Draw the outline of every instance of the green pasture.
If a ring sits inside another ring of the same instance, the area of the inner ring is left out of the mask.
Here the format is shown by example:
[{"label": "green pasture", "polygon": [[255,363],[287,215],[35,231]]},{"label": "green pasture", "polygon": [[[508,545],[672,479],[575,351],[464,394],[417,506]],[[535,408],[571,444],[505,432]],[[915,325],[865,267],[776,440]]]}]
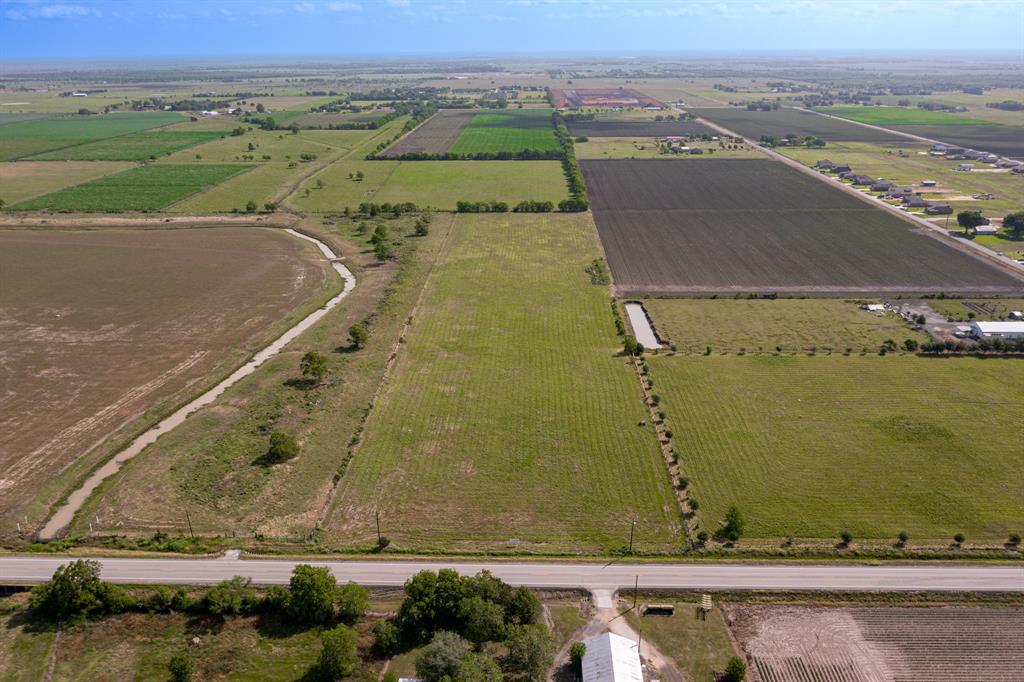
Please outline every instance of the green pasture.
[{"label": "green pasture", "polygon": [[833,107],[818,107],[818,111],[860,122],[878,126],[923,125],[994,125],[991,121],[983,119],[924,109],[886,106],[835,106]]},{"label": "green pasture", "polygon": [[124,112],[98,116],[72,116],[36,118],[0,125],[0,160],[10,160],[115,137],[172,124],[183,120],[182,115],[172,112]]},{"label": "green pasture", "polygon": [[144,160],[152,157],[165,155],[219,138],[223,133],[206,131],[202,132],[155,131],[129,134],[42,153],[28,159],[32,160],[130,161]]},{"label": "green pasture", "polygon": [[444,548],[449,551],[513,546],[523,551],[609,552],[625,546],[635,516],[637,548],[666,552],[683,542],[680,513],[652,427],[638,425],[649,416],[640,399],[638,380],[629,360],[621,355],[605,286],[593,285],[585,269],[601,252],[588,214],[460,214],[441,262],[434,268],[391,373],[368,418],[363,441],[342,480],[324,531],[330,542],[353,546],[373,541],[376,510],[394,546],[404,549]]},{"label": "green pasture", "polygon": [[676,346],[678,353],[704,354],[710,346],[712,353],[769,353],[844,352],[848,348],[858,353],[865,349],[876,353],[882,344],[891,339],[901,346],[907,338],[922,343],[930,339],[925,333],[915,331],[897,315],[887,312],[881,315],[861,309],[860,303],[876,303],[878,299],[788,299],[646,299],[644,304],[662,341]]},{"label": "green pasture", "polygon": [[87,211],[137,211],[156,210],[197,192],[209,186],[215,185],[249,168],[245,165],[154,165],[142,166],[63,189],[19,203],[12,208],[19,210]]},{"label": "green pasture", "polygon": [[[523,200],[548,200],[555,204],[568,197],[566,181],[559,161],[371,161],[346,159],[335,163],[323,171],[307,179],[289,201],[294,207],[316,211],[339,211],[347,206],[354,209],[362,202],[388,203],[409,202],[442,210],[454,210],[458,201],[506,201],[511,207]],[[364,176],[361,181],[347,176],[361,171]],[[317,181],[324,183],[322,187],[317,187]]]},{"label": "green pasture", "polygon": [[901,530],[909,532],[912,543],[947,543],[960,531],[973,543],[1002,543],[1010,532],[1020,532],[1024,493],[1018,474],[1024,467],[1024,449],[1019,447],[1019,407],[1024,399],[1024,363],[1013,359],[937,359],[912,356],[771,356],[649,357],[655,392],[660,394],[684,473],[690,477],[705,527],[713,532],[731,504],[743,512],[748,538],[835,538],[845,529],[861,540],[893,540]]},{"label": "green pasture", "polygon": [[554,151],[559,149],[551,118],[552,109],[521,109],[498,110],[491,112],[477,113],[463,130],[449,151],[458,154],[517,152],[525,150]]}]

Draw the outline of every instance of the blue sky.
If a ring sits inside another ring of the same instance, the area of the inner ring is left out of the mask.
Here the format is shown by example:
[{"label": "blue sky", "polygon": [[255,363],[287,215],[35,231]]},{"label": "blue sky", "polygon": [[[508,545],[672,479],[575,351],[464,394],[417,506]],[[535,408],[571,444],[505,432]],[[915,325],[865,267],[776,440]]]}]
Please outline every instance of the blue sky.
[{"label": "blue sky", "polygon": [[677,0],[29,0],[0,0],[0,60],[247,55],[407,55],[472,53],[542,55],[569,52],[594,54],[614,50],[626,52],[828,50],[1011,50],[1024,61],[1024,0]]}]

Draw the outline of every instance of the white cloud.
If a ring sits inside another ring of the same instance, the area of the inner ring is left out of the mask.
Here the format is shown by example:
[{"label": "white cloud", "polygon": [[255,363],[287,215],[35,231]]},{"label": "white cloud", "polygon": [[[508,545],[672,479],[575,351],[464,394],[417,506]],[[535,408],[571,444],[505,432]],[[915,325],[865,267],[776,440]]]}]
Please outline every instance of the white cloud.
[{"label": "white cloud", "polygon": [[351,2],[346,2],[338,0],[334,0],[325,4],[327,9],[333,12],[341,12],[358,11],[362,9],[361,5]]},{"label": "white cloud", "polygon": [[385,0],[386,4],[393,7],[409,7],[411,3],[410,4],[410,0]]},{"label": "white cloud", "polygon": [[94,8],[81,5],[57,4],[41,4],[14,10],[8,10],[6,14],[7,18],[14,20],[43,19],[51,19],[55,20],[66,19],[75,19],[93,16],[100,16],[100,12]]},{"label": "white cloud", "polygon": [[315,6],[310,2],[304,2],[299,2],[293,7],[297,12],[304,13],[311,13],[315,10]]}]

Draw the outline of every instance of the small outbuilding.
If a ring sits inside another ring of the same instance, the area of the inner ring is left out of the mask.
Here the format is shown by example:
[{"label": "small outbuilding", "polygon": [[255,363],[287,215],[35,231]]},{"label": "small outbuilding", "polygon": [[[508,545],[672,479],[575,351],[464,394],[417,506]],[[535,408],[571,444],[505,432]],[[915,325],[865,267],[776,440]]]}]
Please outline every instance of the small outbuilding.
[{"label": "small outbuilding", "polygon": [[985,224],[983,225],[979,225],[972,229],[975,235],[994,235],[998,234],[998,228],[990,224]]},{"label": "small outbuilding", "polygon": [[613,633],[604,634],[584,640],[585,652],[582,663],[582,682],[644,682],[643,671],[638,649],[638,643]]}]

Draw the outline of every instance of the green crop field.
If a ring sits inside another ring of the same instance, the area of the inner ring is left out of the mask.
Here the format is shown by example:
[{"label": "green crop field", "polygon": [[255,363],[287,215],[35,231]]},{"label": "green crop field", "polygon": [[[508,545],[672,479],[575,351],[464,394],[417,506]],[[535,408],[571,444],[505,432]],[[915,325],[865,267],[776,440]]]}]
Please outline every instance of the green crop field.
[{"label": "green crop field", "polygon": [[366,544],[374,537],[376,509],[387,536],[399,548],[502,548],[510,542],[527,551],[611,551],[627,544],[631,519],[635,514],[638,548],[666,551],[682,543],[680,512],[651,426],[637,426],[647,416],[635,373],[619,351],[606,287],[593,285],[585,269],[600,252],[593,224],[585,214],[495,214],[458,216],[446,253],[431,275],[386,387],[370,413],[364,438],[341,483],[324,531],[331,543]]},{"label": "green crop field", "polygon": [[860,308],[860,302],[877,302],[877,300],[797,299],[759,300],[736,299],[648,299],[643,302],[659,335],[666,343],[674,344],[680,353],[705,353],[709,346],[713,353],[766,352],[800,353],[814,350],[823,352],[851,350],[858,353],[865,349],[875,353],[886,340],[895,340],[901,347],[905,339],[912,339],[920,343],[930,340],[926,334],[915,331],[894,313],[877,314]]},{"label": "green crop field", "polygon": [[172,124],[184,120],[180,114],[169,112],[126,112],[97,116],[69,116],[53,118],[38,118],[0,125],[0,160],[11,160],[127,134]]},{"label": "green crop field", "polygon": [[554,134],[550,109],[512,109],[483,113],[477,113],[462,131],[449,150],[453,153],[462,154],[517,152],[525,150],[556,151],[560,148]]},{"label": "green crop field", "polygon": [[883,126],[892,125],[995,125],[990,121],[947,113],[917,108],[871,106],[870,107],[856,106],[838,107],[819,107],[819,111],[837,116],[864,123]]},{"label": "green crop field", "polygon": [[[289,202],[300,209],[322,211],[341,210],[347,206],[354,208],[364,201],[383,203],[409,202],[442,210],[454,210],[459,200],[480,201],[501,200],[513,205],[523,200],[548,200],[556,204],[569,196],[563,171],[559,161],[376,161],[371,162],[345,160],[334,164],[308,179]],[[364,173],[364,180],[349,179],[347,175],[359,171]],[[317,189],[316,180],[324,181],[324,188]],[[305,197],[305,188],[310,188],[310,195]]]},{"label": "green crop field", "polygon": [[20,161],[0,163],[0,197],[8,207],[31,197],[48,193],[66,187],[131,168],[133,164],[126,162],[49,162]]},{"label": "green crop field", "polygon": [[683,471],[690,477],[706,528],[716,529],[729,505],[738,505],[746,520],[748,538],[833,538],[846,529],[858,539],[892,540],[902,529],[909,532],[912,543],[948,543],[954,534],[962,531],[970,542],[1003,542],[1010,531],[1020,532],[1024,493],[1018,474],[1024,467],[1024,449],[1019,447],[1019,407],[1024,399],[1024,364],[1014,359],[931,359],[914,356],[716,357],[652,357],[648,360],[656,391],[661,394]]},{"label": "green crop field", "polygon": [[123,161],[142,160],[189,148],[221,137],[223,133],[207,131],[198,132],[170,131],[155,131],[129,134],[47,152],[31,157],[30,160],[42,160]]},{"label": "green crop field", "polygon": [[12,208],[19,210],[96,211],[123,211],[156,210],[197,192],[209,186],[215,185],[249,168],[244,165],[169,165],[142,166],[63,189],[19,203]]}]

